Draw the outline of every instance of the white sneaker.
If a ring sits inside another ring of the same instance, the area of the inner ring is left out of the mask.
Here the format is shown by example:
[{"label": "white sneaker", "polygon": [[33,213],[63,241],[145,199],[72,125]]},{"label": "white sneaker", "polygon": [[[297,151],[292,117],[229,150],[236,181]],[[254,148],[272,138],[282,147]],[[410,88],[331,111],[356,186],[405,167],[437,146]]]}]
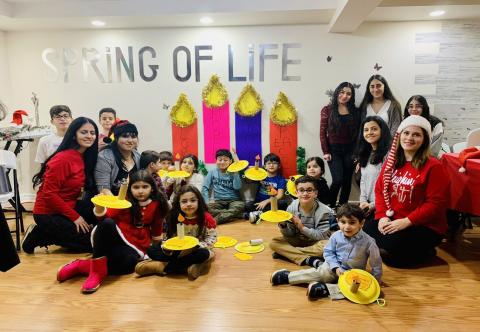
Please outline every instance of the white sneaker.
[{"label": "white sneaker", "polygon": [[252,224],[256,223],[259,217],[260,213],[259,211],[253,211],[255,212],[250,212],[249,215],[249,222]]}]

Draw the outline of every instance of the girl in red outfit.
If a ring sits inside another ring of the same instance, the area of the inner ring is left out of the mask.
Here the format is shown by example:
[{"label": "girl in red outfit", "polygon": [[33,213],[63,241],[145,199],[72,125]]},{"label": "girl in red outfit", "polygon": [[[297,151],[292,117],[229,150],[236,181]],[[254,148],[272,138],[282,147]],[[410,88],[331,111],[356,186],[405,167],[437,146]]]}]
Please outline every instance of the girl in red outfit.
[{"label": "girl in red outfit", "polygon": [[93,120],[80,116],[71,123],[57,151],[43,163],[40,171],[33,178],[34,187],[40,185],[33,210],[34,223],[29,226],[22,242],[22,248],[27,253],[32,254],[37,246],[57,245],[78,251],[91,251],[90,236],[90,231],[96,220],[92,213],[93,204],[82,197],[96,190],[94,181],[93,172],[96,163],[98,151],[98,128]]},{"label": "girl in red outfit", "polygon": [[417,115],[411,115],[401,123],[394,138],[391,149],[385,162],[375,187],[375,197],[376,207],[375,220],[367,221],[363,229],[375,239],[381,250],[383,261],[392,266],[403,267],[417,264],[435,256],[435,248],[441,241],[447,229],[446,214],[446,209],[448,201],[448,179],[439,161],[430,156],[430,147],[431,126],[427,119]]},{"label": "girl in red outfit", "polygon": [[181,251],[172,251],[165,249],[159,244],[153,244],[148,251],[148,255],[154,260],[148,260],[138,263],[135,269],[136,273],[141,276],[156,274],[163,275],[173,273],[187,273],[190,280],[195,280],[198,276],[207,273],[214,255],[212,248],[217,239],[216,232],[216,221],[207,211],[207,207],[199,190],[195,187],[191,185],[184,185],[179,190],[173,202],[172,209],[167,217],[167,222],[166,237],[171,238],[176,236],[178,218],[181,214],[185,220],[184,222],[185,234],[191,236],[198,238],[199,244],[194,248]]},{"label": "girl in red outfit", "polygon": [[57,280],[61,282],[78,275],[89,275],[82,287],[82,293],[91,293],[96,291],[107,274],[113,275],[132,273],[138,261],[147,257],[146,252],[152,242],[160,241],[162,233],[164,217],[168,213],[169,206],[165,196],[159,192],[154,180],[145,169],[132,174],[127,191],[127,199],[132,203],[132,207],[127,210],[109,209],[95,205],[95,215],[104,218],[92,231],[92,237],[93,255],[92,259],[81,260],[79,259],[63,266],[57,271]]}]

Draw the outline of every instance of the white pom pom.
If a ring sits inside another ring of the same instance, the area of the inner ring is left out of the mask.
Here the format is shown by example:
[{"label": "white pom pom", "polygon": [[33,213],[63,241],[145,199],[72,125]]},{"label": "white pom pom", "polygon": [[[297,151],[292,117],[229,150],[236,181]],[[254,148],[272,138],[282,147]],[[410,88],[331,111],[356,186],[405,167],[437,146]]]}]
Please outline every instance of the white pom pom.
[{"label": "white pom pom", "polygon": [[388,211],[387,209],[386,215],[389,217],[393,217],[394,213],[394,211],[390,209]]},{"label": "white pom pom", "polygon": [[458,171],[462,173],[465,173],[466,171],[466,170],[463,166],[461,167],[460,167]]}]

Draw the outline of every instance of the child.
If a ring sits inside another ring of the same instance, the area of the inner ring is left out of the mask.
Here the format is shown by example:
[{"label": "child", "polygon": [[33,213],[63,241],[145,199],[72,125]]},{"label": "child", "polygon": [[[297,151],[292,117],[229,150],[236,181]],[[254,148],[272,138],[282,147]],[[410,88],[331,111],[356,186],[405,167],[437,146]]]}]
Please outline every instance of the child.
[{"label": "child", "polygon": [[173,170],[173,154],[169,151],[161,151],[159,155],[161,169],[167,171]]},{"label": "child", "polygon": [[108,137],[110,130],[116,119],[116,111],[112,108],[102,108],[99,112],[99,122],[102,129],[100,133],[99,134],[99,150],[107,144],[104,142],[104,138]]},{"label": "child", "polygon": [[330,195],[330,191],[327,182],[323,176],[325,172],[325,166],[324,162],[320,157],[316,156],[317,157],[311,157],[307,159],[306,164],[307,172],[306,170],[307,175],[311,176],[317,180],[317,186],[318,190],[317,199],[322,203],[326,205],[329,203]]},{"label": "child", "polygon": [[151,150],[147,150],[142,152],[140,158],[140,169],[144,169],[148,171],[151,175],[155,181],[160,192],[166,195],[166,192],[161,179],[157,172],[161,169],[160,155],[158,152]]},{"label": "child", "polygon": [[369,258],[373,276],[381,283],[382,269],[382,262],[379,251],[374,239],[361,230],[365,220],[364,212],[358,206],[348,203],[341,206],[337,212],[337,217],[340,230],[333,234],[324,249],[324,254],[325,262],[319,265],[314,268],[289,272],[288,270],[284,269],[274,272],[271,276],[271,281],[272,285],[309,283],[307,294],[311,300],[329,295],[325,283],[329,283],[336,282],[339,276],[349,269],[360,269],[365,270],[368,258]]},{"label": "child", "polygon": [[232,154],[227,150],[221,149],[216,152],[216,162],[217,168],[209,172],[204,182],[202,190],[202,195],[207,203],[209,200],[209,191],[213,186],[213,198],[208,205],[209,210],[215,218],[218,225],[238,218],[242,218],[245,204],[240,199],[239,191],[241,187],[241,180],[238,173],[227,173],[227,169],[233,160]]},{"label": "child", "polygon": [[50,111],[51,123],[56,127],[56,132],[46,136],[42,137],[39,141],[35,159],[35,162],[42,164],[55,152],[60,145],[70,124],[72,121],[72,113],[69,107],[65,105],[56,105],[51,107]]},{"label": "child", "polygon": [[153,244],[148,251],[148,255],[153,260],[146,260],[138,263],[134,271],[140,276],[145,276],[155,274],[164,275],[174,273],[184,273],[186,269],[189,280],[195,280],[199,276],[208,272],[212,260],[214,256],[212,249],[217,237],[216,232],[216,223],[212,216],[207,212],[207,207],[199,190],[195,187],[191,185],[185,185],[180,188],[173,202],[172,209],[167,217],[167,222],[166,237],[171,238],[176,236],[178,219],[179,215],[185,218],[184,226],[185,230],[185,235],[197,237],[199,241],[199,245],[191,249],[180,251],[172,251],[165,249],[159,244]]},{"label": "child", "polygon": [[270,244],[270,248],[274,251],[273,258],[279,258],[283,257],[299,265],[308,265],[313,267],[321,261],[323,252],[324,245],[332,233],[331,226],[335,220],[333,211],[327,206],[317,200],[317,180],[310,176],[302,176],[296,180],[295,184],[298,198],[291,203],[286,210],[293,215],[292,221],[282,222],[278,225],[282,234],[282,237],[273,238]]},{"label": "child", "polygon": [[270,209],[270,197],[268,194],[269,189],[273,187],[277,191],[278,209],[285,210],[289,203],[288,199],[283,197],[286,187],[286,180],[281,174],[281,163],[280,158],[275,154],[271,153],[264,156],[264,167],[267,172],[267,178],[261,181],[260,182],[256,195],[255,201],[246,205],[246,214],[244,215],[252,224],[257,222],[261,213]]},{"label": "child", "polygon": [[144,258],[152,240],[158,242],[161,238],[164,217],[168,211],[168,203],[164,196],[160,194],[152,177],[146,170],[141,170],[132,174],[128,187],[127,197],[133,206],[127,210],[107,209],[96,205],[94,211],[98,217],[106,217],[92,231],[92,237],[93,255],[92,259],[78,259],[61,267],[57,273],[57,281],[62,282],[78,275],[89,275],[82,287],[82,293],[93,293],[98,289],[103,279],[109,274],[128,274],[133,272],[138,261]]},{"label": "child", "polygon": [[199,164],[198,159],[195,155],[191,154],[186,154],[188,155],[183,156],[180,162],[180,169],[190,174],[190,176],[185,178],[178,178],[174,180],[173,185],[173,193],[171,197],[171,201],[173,201],[175,197],[181,186],[189,184],[195,187],[201,192],[204,180],[204,176],[198,172],[198,168]]}]

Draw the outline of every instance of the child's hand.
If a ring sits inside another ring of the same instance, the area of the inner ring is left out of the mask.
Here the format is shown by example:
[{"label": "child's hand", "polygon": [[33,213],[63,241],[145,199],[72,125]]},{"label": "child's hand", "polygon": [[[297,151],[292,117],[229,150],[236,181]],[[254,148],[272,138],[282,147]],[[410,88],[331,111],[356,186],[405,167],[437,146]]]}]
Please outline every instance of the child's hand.
[{"label": "child's hand", "polygon": [[296,228],[300,230],[300,231],[303,230],[304,226],[302,222],[298,217],[294,215],[292,218],[292,220],[293,224],[297,227]]},{"label": "child's hand", "polygon": [[340,277],[345,271],[341,268],[337,268],[336,271],[337,276]]},{"label": "child's hand", "polygon": [[255,203],[256,209],[257,210],[261,211],[262,210],[270,203],[270,199],[267,199],[263,201],[258,203]]}]

